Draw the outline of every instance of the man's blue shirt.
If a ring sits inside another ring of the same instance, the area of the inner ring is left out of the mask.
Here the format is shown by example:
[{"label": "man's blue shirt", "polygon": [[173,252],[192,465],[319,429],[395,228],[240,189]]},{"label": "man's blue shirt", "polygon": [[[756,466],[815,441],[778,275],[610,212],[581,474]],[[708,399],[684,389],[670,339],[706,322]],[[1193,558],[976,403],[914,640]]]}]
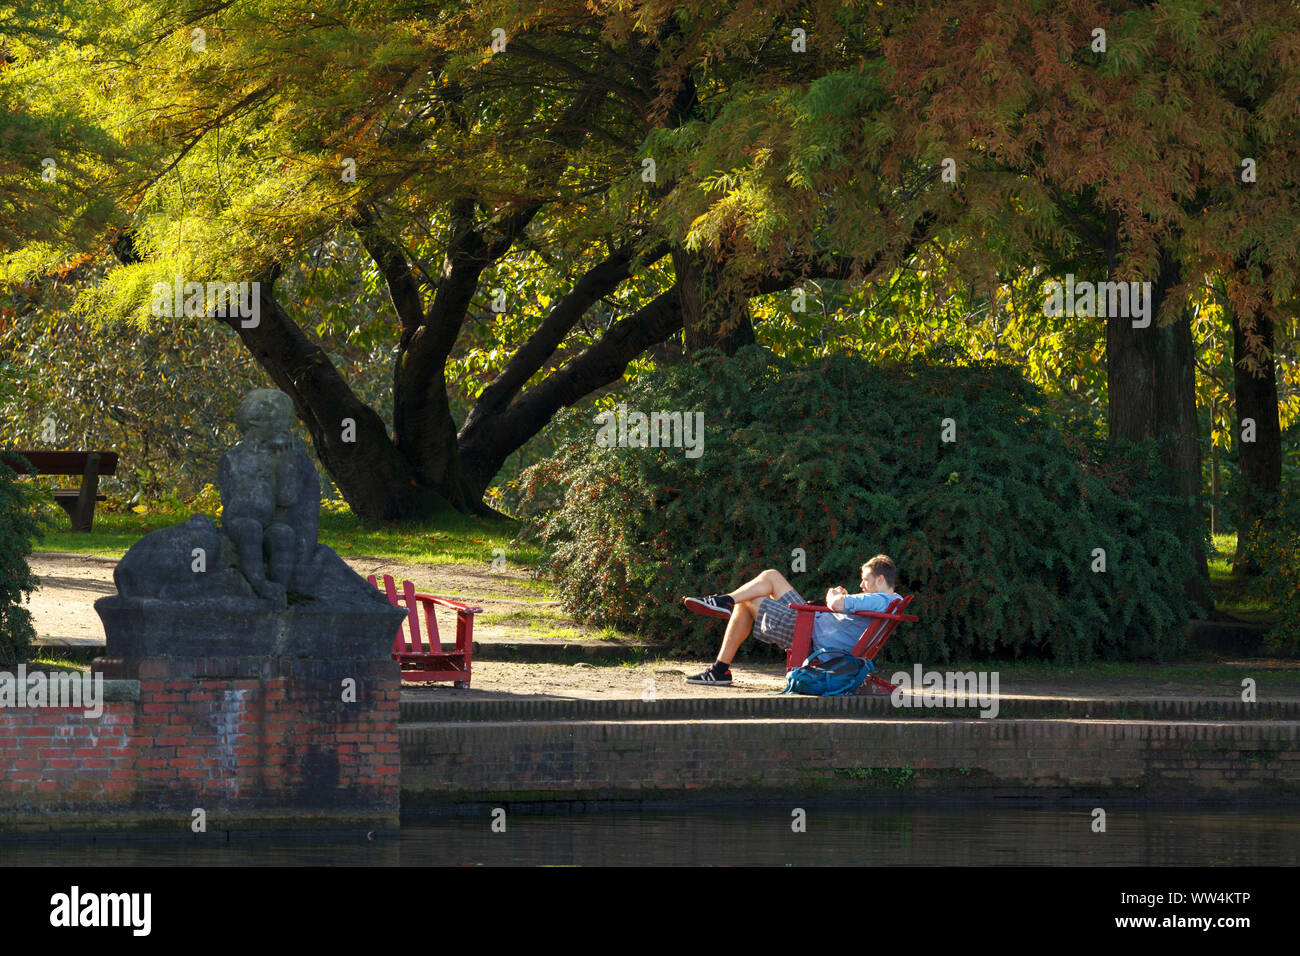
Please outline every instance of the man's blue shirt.
[{"label": "man's blue shirt", "polygon": [[[873,622],[873,618],[859,617],[849,613],[820,613],[815,616],[813,643],[815,649],[826,648],[845,651],[851,651],[866,628]],[[845,612],[862,611],[884,612],[899,595],[886,592],[845,595],[843,604]]]}]

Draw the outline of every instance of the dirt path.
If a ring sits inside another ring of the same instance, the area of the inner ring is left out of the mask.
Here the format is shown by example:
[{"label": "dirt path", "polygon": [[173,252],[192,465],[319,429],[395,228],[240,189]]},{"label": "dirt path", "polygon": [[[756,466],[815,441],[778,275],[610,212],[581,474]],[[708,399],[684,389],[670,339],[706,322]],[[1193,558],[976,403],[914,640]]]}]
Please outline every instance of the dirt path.
[{"label": "dirt path", "polygon": [[738,664],[732,668],[736,683],[726,688],[704,688],[684,683],[687,673],[699,673],[705,666],[704,661],[684,662],[663,660],[631,665],[554,664],[548,663],[483,661],[474,663],[472,686],[469,690],[459,690],[446,685],[414,688],[403,692],[428,697],[457,699],[456,695],[467,695],[472,698],[500,698],[506,696],[536,696],[572,699],[658,699],[710,696],[745,696],[778,694],[785,685],[783,669],[778,665],[747,666]]},{"label": "dirt path", "polygon": [[40,587],[32,594],[29,606],[37,635],[41,637],[67,637],[102,640],[104,635],[98,615],[93,611],[93,604],[98,598],[117,593],[111,575],[117,560],[90,556],[69,556],[36,554],[28,560],[32,570],[40,580]]},{"label": "dirt path", "polygon": [[[736,683],[731,688],[702,688],[683,683],[684,674],[700,672],[709,662],[702,660],[663,660],[621,665],[596,662],[571,664],[479,660],[474,663],[473,695],[539,695],[596,699],[635,698],[651,693],[661,698],[720,694],[731,696],[777,693],[784,685],[783,668],[777,663],[738,663],[732,666]],[[508,620],[494,622],[480,618],[475,627],[475,639],[507,639],[556,637],[559,644],[579,637],[600,638],[600,631],[574,623],[555,602],[525,588],[525,574],[494,573],[473,565],[402,565],[362,556],[347,561],[361,576],[388,574],[415,582],[418,589],[481,604],[488,615],[509,614]],[[1144,676],[1080,680],[1069,676],[1002,679],[1000,692],[1007,695],[1140,698],[1159,696],[1231,699],[1240,695],[1242,676],[1254,678],[1261,699],[1300,699],[1300,661],[1226,661],[1152,666]],[[117,593],[111,577],[115,559],[39,553],[30,562],[42,583],[30,602],[38,635],[103,641],[103,632],[92,605],[101,596]],[[1240,675],[1204,677],[1195,672],[1230,664],[1241,664]],[[446,620],[439,618],[439,629],[450,634],[454,624],[449,611]],[[419,689],[416,693],[467,693],[448,689]],[[886,677],[896,668],[885,664]]]},{"label": "dirt path", "polygon": [[[47,637],[103,638],[103,631],[92,604],[100,597],[117,593],[112,576],[117,559],[82,555],[49,553],[33,555],[29,563],[42,584],[32,595],[30,607],[38,636]],[[552,628],[557,622],[579,630],[588,630],[562,617],[557,603],[525,589],[526,575],[508,572],[496,573],[465,565],[404,565],[369,557],[344,559],[362,576],[391,574],[396,580],[411,579],[419,590],[482,605],[490,613],[532,612],[529,616],[543,616]],[[484,636],[505,628],[484,624]],[[527,617],[520,613],[517,618],[522,622]]]},{"label": "dirt path", "polygon": [[[635,699],[651,693],[658,699],[682,697],[771,695],[784,688],[784,669],[779,663],[733,663],[733,686],[726,688],[707,688],[684,684],[684,675],[700,672],[708,662],[663,659],[630,665],[536,663],[484,661],[476,662],[470,691],[432,685],[413,688],[405,692],[439,698],[465,694],[475,697],[500,697],[504,695],[531,695],[580,699]],[[1188,697],[1206,700],[1240,700],[1240,677],[1212,678],[1185,676],[1206,664],[1154,666],[1150,677],[1090,679],[1060,678],[1001,678],[999,688],[1000,696],[1136,699]],[[1300,700],[1300,661],[1280,668],[1277,661],[1233,662],[1244,666],[1241,674],[1255,677],[1260,700]],[[888,678],[895,668],[887,665],[881,673]]]}]

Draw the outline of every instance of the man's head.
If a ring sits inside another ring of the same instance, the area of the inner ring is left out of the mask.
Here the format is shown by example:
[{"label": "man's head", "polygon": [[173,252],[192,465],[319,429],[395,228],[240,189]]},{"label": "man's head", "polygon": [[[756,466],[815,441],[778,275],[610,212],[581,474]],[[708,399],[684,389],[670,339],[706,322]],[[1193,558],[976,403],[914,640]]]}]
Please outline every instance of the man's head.
[{"label": "man's head", "polygon": [[893,561],[887,555],[881,554],[872,558],[861,566],[861,586],[864,593],[893,593],[897,580],[897,570]]}]

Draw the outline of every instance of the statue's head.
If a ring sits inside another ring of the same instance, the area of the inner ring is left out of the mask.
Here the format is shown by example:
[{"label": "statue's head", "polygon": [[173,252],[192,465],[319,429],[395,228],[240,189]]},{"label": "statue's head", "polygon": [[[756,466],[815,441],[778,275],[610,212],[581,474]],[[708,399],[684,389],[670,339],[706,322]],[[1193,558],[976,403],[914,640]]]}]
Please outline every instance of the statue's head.
[{"label": "statue's head", "polygon": [[290,440],[294,413],[292,402],[288,395],[281,391],[273,389],[257,389],[248,393],[243,400],[238,411],[237,422],[242,435],[258,443],[280,445]]}]

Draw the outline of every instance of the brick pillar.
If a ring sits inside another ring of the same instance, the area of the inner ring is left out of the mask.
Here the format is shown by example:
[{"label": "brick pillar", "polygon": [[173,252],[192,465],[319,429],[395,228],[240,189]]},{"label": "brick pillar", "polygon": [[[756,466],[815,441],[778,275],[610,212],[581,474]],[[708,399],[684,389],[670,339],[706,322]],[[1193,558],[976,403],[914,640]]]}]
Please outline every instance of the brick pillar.
[{"label": "brick pillar", "polygon": [[313,827],[395,829],[400,809],[400,758],[397,729],[401,673],[394,662],[250,656],[137,660],[101,659],[106,702],[97,718],[77,709],[48,707],[0,711],[0,761],[8,768],[0,782],[0,823],[43,827],[66,825],[116,829],[132,826],[189,831],[197,809],[204,812],[207,829]]}]

